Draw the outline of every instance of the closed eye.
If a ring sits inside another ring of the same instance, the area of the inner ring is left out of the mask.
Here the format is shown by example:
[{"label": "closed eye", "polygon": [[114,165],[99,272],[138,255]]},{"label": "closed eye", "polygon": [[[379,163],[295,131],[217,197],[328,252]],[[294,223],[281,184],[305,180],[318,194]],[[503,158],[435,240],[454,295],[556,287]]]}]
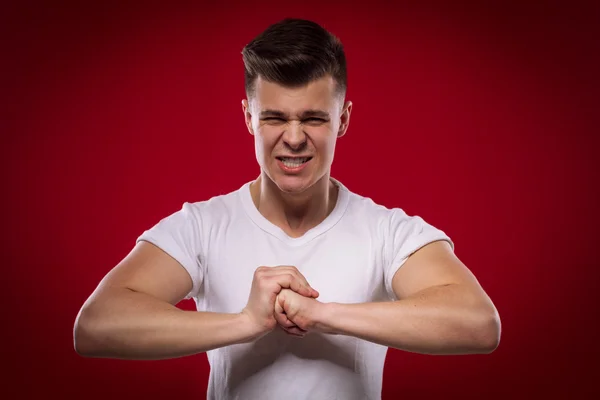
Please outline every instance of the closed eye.
[{"label": "closed eye", "polygon": [[307,123],[313,125],[319,125],[328,122],[328,120],[322,118],[312,117],[303,120],[303,123]]},{"label": "closed eye", "polygon": [[[312,117],[302,120],[303,125],[304,124],[318,125],[329,122],[328,121],[328,120],[321,118],[315,117]],[[287,121],[286,119],[278,117],[265,117],[260,119],[263,121],[270,123],[286,123]]]},{"label": "closed eye", "polygon": [[269,124],[282,124],[287,122],[285,119],[277,117],[264,117],[266,118],[261,118],[261,122],[262,121]]}]

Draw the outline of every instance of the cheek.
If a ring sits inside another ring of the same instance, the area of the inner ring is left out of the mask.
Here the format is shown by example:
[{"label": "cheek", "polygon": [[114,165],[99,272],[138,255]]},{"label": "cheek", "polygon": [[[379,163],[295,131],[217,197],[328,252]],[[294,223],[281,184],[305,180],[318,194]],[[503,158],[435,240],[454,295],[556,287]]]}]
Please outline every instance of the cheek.
[{"label": "cheek", "polygon": [[326,159],[332,159],[335,148],[336,142],[336,136],[332,134],[332,133],[328,131],[323,133],[322,135],[315,136],[316,139],[315,144],[318,148],[318,150],[321,156]]},{"label": "cheek", "polygon": [[257,143],[260,142],[262,148],[266,151],[276,147],[278,141],[281,140],[282,132],[286,129],[280,126],[264,125],[258,126],[255,130],[255,136]]},{"label": "cheek", "polygon": [[264,138],[275,137],[279,136],[282,132],[286,130],[285,126],[279,125],[273,125],[265,124],[256,127],[256,132]]},{"label": "cheek", "polygon": [[255,152],[256,158],[260,165],[262,165],[262,161],[264,152],[264,149],[263,140],[259,133],[255,131],[254,138]]},{"label": "cheek", "polygon": [[257,157],[261,159],[266,156],[267,156],[271,153],[273,145],[271,142],[270,137],[272,137],[264,128],[260,128],[255,131],[254,137],[255,145],[255,149]]}]

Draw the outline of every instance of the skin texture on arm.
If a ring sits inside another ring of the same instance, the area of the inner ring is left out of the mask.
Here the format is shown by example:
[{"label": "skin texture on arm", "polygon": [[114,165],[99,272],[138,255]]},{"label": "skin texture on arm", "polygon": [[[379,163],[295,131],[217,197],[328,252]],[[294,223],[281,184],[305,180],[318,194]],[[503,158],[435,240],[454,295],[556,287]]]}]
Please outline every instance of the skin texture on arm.
[{"label": "skin texture on arm", "polygon": [[393,289],[400,301],[355,304],[321,303],[314,299],[305,299],[283,290],[278,297],[275,311],[279,322],[283,326],[294,324],[305,331],[315,330],[327,333],[349,335],[390,347],[416,353],[441,355],[448,354],[484,354],[492,352],[499,345],[501,325],[497,310],[474,276],[454,254],[446,241],[437,241],[425,246],[411,255],[393,277]]},{"label": "skin texture on arm", "polygon": [[113,269],[107,274],[84,304],[76,319],[74,330],[74,342],[76,351],[81,355],[89,357],[132,359],[158,359],[179,357],[205,351],[219,346],[250,340],[254,333],[244,327],[250,326],[242,322],[243,315],[235,315],[199,313],[181,310],[175,306],[192,288],[191,278],[179,263],[153,244],[142,241]]},{"label": "skin texture on arm", "polygon": [[291,288],[307,296],[314,295],[301,275],[292,267],[258,268],[253,281],[248,306],[238,314],[189,311],[181,310],[175,306],[193,288],[190,276],[180,264],[156,246],[142,241],[114,268],[109,272],[83,306],[77,316],[74,328],[74,349],[81,355],[89,357],[132,359],[162,359],[186,356],[233,344],[252,341],[267,333],[276,326],[272,311],[275,297],[282,287]]}]

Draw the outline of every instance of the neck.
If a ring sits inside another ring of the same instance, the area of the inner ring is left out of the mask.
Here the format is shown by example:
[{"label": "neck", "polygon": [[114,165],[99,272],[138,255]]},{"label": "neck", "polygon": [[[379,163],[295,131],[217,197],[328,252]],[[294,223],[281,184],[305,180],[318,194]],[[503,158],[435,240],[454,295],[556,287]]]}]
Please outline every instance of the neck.
[{"label": "neck", "polygon": [[321,223],[332,211],[337,201],[337,186],[331,182],[329,172],[308,189],[300,193],[283,193],[272,180],[263,173],[258,177],[250,186],[250,190],[254,204],[260,213],[271,222],[279,227],[291,236],[302,236],[305,232]]}]

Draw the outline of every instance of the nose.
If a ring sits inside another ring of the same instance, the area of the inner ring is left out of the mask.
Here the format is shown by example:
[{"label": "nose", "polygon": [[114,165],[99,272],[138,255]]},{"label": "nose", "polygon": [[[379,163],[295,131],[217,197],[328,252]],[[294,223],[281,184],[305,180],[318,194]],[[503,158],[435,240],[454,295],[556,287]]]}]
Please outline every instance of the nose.
[{"label": "nose", "polygon": [[283,134],[283,141],[291,148],[295,150],[301,149],[306,143],[307,139],[306,135],[303,130],[301,123],[297,121],[290,121],[287,126]]}]

